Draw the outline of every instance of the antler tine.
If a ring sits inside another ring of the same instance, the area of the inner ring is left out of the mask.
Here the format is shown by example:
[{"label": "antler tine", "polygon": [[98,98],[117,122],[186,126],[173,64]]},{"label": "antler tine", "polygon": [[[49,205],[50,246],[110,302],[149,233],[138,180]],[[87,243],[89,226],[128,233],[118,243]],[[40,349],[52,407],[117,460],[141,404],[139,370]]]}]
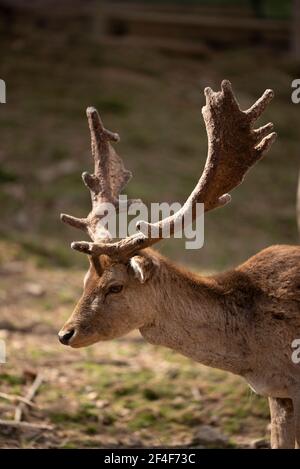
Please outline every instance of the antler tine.
[{"label": "antler tine", "polygon": [[195,188],[180,211],[170,217],[155,224],[149,224],[145,222],[140,222],[140,228],[144,232],[150,232],[153,227],[161,231],[165,224],[170,224],[171,234],[174,229],[174,221],[191,210],[194,221],[196,215],[195,210],[196,203],[204,203],[205,212],[225,205],[232,199],[228,193],[242,182],[247,172],[269,149],[276,138],[276,133],[270,133],[274,125],[270,123],[256,130],[252,129],[253,123],[262,113],[274,95],[273,90],[266,90],[262,96],[251,108],[245,111],[241,111],[232,90],[231,84],[228,80],[224,80],[221,85],[221,91],[215,92],[210,88],[205,88],[206,104],[202,109],[208,138],[208,154],[203,173]]},{"label": "antler tine", "polygon": [[[69,225],[87,232],[93,241],[106,241],[111,240],[111,235],[102,221],[107,212],[106,209],[108,203],[113,205],[117,211],[121,208],[119,202],[119,197],[120,193],[131,177],[131,173],[125,168],[121,159],[114,150],[110,142],[119,142],[119,135],[106,129],[97,111],[94,107],[88,107],[86,112],[91,136],[91,148],[94,161],[94,173],[90,175],[87,171],[82,174],[82,178],[84,183],[90,191],[92,204],[92,209],[86,218],[77,218],[65,214],[61,214],[61,220]],[[127,200],[127,207],[136,202],[140,202],[140,200]]]},{"label": "antler tine", "polygon": [[110,184],[110,176],[109,171],[111,148],[109,141],[118,142],[120,141],[119,135],[104,128],[102,121],[97,111],[94,107],[88,107],[86,111],[91,137],[91,147],[94,160],[94,174],[91,175],[85,171],[82,175],[83,181],[90,190],[93,204],[99,200],[102,202],[115,202],[115,201],[112,195],[112,188]]},{"label": "antler tine", "polygon": [[[277,135],[272,131],[274,125],[270,123],[258,129],[253,129],[253,125],[256,120],[263,112],[274,95],[273,90],[266,90],[253,106],[245,111],[241,110],[232,91],[230,81],[224,80],[221,85],[221,91],[215,92],[210,88],[205,89],[206,104],[202,110],[208,138],[208,155],[202,175],[193,191],[181,209],[173,215],[153,224],[142,221],[137,224],[138,233],[115,243],[89,243],[83,242],[73,243],[72,247],[85,253],[97,255],[104,253],[110,256],[120,258],[132,255],[137,251],[153,245],[161,239],[165,227],[169,228],[170,235],[174,234],[175,225],[178,220],[182,219],[188,212],[192,212],[192,221],[196,216],[196,203],[203,203],[205,212],[225,205],[232,199],[228,193],[242,182],[247,172],[269,150]],[[150,235],[156,232],[156,237]]]}]

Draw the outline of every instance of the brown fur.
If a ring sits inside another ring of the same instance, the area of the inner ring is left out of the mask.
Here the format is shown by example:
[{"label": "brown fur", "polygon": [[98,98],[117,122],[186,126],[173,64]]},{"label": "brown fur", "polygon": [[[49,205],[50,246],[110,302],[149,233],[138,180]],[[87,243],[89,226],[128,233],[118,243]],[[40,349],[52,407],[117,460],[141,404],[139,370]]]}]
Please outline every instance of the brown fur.
[{"label": "brown fur", "polygon": [[[208,277],[203,277],[175,265],[155,251],[148,249],[143,251],[126,263],[115,262],[104,256],[92,261],[85,283],[84,293],[71,317],[59,334],[75,328],[75,333],[68,345],[81,347],[103,340],[108,340],[125,334],[134,329],[139,329],[144,338],[151,343],[169,347],[203,364],[229,371],[244,377],[256,392],[269,397],[273,424],[272,437],[272,447],[289,447],[291,440],[300,443],[299,418],[297,411],[289,412],[288,418],[280,418],[281,414],[286,416],[293,403],[294,409],[300,397],[300,366],[292,363],[292,341],[300,337],[300,246],[273,246],[262,251],[235,269]],[[123,290],[119,293],[109,293],[109,286],[122,284]],[[294,423],[292,438],[289,429],[296,414],[298,420]],[[142,270],[144,275],[142,284],[137,277]],[[138,260],[139,271],[135,268]]]}]

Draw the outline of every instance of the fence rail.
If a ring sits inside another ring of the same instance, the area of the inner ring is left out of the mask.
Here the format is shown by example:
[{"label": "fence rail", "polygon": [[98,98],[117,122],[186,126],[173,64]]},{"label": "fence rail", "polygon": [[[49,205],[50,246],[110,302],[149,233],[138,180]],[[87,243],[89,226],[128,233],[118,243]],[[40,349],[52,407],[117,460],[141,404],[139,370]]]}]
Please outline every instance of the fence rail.
[{"label": "fence rail", "polygon": [[[216,9],[212,7],[204,10],[200,7],[182,8],[181,13],[176,7],[168,7],[168,11],[161,6],[157,8],[156,6],[150,7],[122,3],[104,7],[105,26],[106,34],[122,37],[158,39],[162,39],[181,41],[199,42],[211,46],[227,46],[235,44],[243,44],[260,43],[283,47],[288,47],[290,38],[290,21],[281,20],[259,19],[247,14],[243,8],[244,15],[224,15],[216,14]],[[239,9],[233,9],[236,13]]]}]

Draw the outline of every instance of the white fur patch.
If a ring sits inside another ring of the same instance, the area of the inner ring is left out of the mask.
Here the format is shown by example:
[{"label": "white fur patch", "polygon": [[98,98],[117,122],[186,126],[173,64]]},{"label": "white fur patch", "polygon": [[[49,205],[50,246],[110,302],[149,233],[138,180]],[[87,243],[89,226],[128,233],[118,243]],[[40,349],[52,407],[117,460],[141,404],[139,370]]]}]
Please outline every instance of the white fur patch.
[{"label": "white fur patch", "polygon": [[130,260],[131,268],[132,266],[135,276],[135,277],[139,279],[141,283],[144,283],[145,281],[144,273],[142,268],[140,264],[136,258],[134,257],[133,256]]},{"label": "white fur patch", "polygon": [[159,260],[153,257],[154,258],[145,258],[142,256],[136,255],[138,256],[133,256],[130,260],[130,264],[134,272],[135,277],[142,283],[144,283],[149,279],[153,272],[153,266],[158,267],[159,265]]},{"label": "white fur patch", "polygon": [[85,288],[89,279],[91,275],[91,268],[89,268],[89,269],[86,273],[84,277],[83,282],[84,288]]}]

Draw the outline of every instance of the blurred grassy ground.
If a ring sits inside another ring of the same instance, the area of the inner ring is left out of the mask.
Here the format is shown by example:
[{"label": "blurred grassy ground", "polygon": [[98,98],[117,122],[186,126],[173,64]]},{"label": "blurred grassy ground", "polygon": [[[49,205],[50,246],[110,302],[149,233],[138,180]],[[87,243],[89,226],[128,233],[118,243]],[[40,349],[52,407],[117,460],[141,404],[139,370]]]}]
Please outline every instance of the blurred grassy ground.
[{"label": "blurred grassy ground", "polygon": [[1,147],[0,186],[1,218],[1,236],[21,243],[26,253],[38,256],[40,260],[67,266],[83,264],[84,260],[68,249],[68,242],[78,235],[59,223],[58,216],[62,210],[77,215],[85,215],[89,208],[89,197],[81,182],[80,172],[91,168],[90,147],[85,111],[87,105],[95,105],[99,110],[107,127],[120,133],[122,139],[117,149],[135,175],[128,188],[128,195],[141,197],[147,203],[154,201],[183,201],[193,187],[205,161],[207,142],[200,109],[204,102],[202,91],[205,86],[210,85],[217,88],[224,77],[231,79],[242,107],[247,107],[268,87],[274,88],[277,97],[266,112],[263,122],[272,120],[280,137],[269,154],[248,176],[244,184],[233,193],[233,204],[206,217],[205,248],[197,252],[184,252],[181,241],[173,240],[161,244],[162,251],[201,269],[226,268],[245,259],[258,250],[273,243],[297,243],[295,216],[295,197],[299,155],[298,151],[299,117],[298,106],[291,104],[291,79],[297,76],[298,66],[285,55],[263,50],[223,51],[199,60],[166,57],[150,50],[110,48],[102,48],[98,41],[72,31],[56,32],[49,36],[37,31],[1,43],[2,68],[1,75],[7,82],[7,103],[0,108]]},{"label": "blurred grassy ground", "polygon": [[[75,446],[195,444],[198,424],[204,423],[219,427],[230,439],[228,445],[247,445],[252,438],[265,436],[268,414],[265,401],[253,395],[239,378],[202,367],[166,350],[149,346],[134,336],[81,351],[67,350],[57,343],[56,332],[68,316],[81,289],[81,279],[87,260],[69,249],[69,242],[81,235],[60,224],[58,216],[62,210],[80,216],[89,211],[89,197],[81,182],[80,173],[91,168],[89,135],[84,111],[89,104],[98,107],[107,127],[121,135],[118,151],[135,175],[127,190],[129,196],[140,197],[146,202],[184,200],[193,187],[205,161],[207,142],[200,110],[204,102],[202,91],[205,86],[218,87],[223,77],[231,80],[243,108],[251,105],[266,88],[272,87],[277,95],[263,120],[275,122],[279,138],[269,155],[249,174],[244,184],[235,191],[231,205],[206,217],[205,246],[198,252],[184,251],[182,241],[172,240],[160,244],[161,251],[197,270],[206,271],[228,268],[272,243],[298,243],[295,216],[295,201],[297,174],[299,167],[299,108],[291,103],[291,80],[299,75],[299,65],[292,62],[287,55],[269,50],[239,50],[216,52],[197,60],[166,56],[150,50],[102,47],[97,37],[71,28],[53,31],[31,30],[24,23],[13,37],[1,40],[1,76],[7,83],[7,104],[0,106],[0,202],[1,206],[0,287],[0,331],[8,346],[8,363],[0,368],[1,391],[24,394],[26,383],[23,376],[25,367],[41,368],[47,380],[38,398],[39,408],[31,411],[27,419],[35,421],[45,420],[56,425],[53,434],[34,436],[12,434],[1,436],[0,446]],[[13,417],[13,407],[0,400],[1,418]]]}]

